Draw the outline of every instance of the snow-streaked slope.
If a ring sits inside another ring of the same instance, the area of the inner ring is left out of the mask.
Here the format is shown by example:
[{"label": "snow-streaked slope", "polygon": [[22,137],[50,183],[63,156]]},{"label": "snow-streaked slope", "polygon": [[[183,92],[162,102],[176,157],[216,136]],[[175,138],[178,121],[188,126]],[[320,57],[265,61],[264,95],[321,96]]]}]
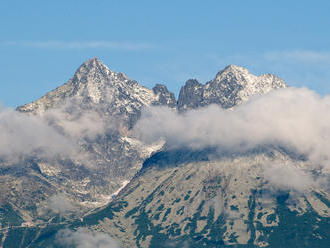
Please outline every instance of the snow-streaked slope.
[{"label": "snow-streaked slope", "polygon": [[185,150],[163,151],[156,154],[146,161],[143,169],[119,195],[115,201],[105,209],[84,218],[83,225],[89,224],[89,228],[108,233],[124,243],[124,247],[167,247],[171,246],[180,247],[186,244],[190,247],[240,247],[289,247],[295,245],[302,247],[325,247],[329,238],[328,230],[330,217],[329,192],[323,188],[311,188],[302,193],[287,188],[277,187],[267,180],[265,172],[269,166],[276,164],[298,168],[306,166],[306,162],[282,150],[272,148],[256,150],[241,154],[217,154],[215,150],[193,151]]}]

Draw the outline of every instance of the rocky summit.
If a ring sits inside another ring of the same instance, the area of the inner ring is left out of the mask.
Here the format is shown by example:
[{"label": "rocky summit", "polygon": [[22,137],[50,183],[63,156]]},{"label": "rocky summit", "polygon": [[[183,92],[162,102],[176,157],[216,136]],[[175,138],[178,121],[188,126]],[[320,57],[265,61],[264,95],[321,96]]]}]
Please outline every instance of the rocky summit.
[{"label": "rocky summit", "polygon": [[[14,161],[1,159],[0,170],[0,247],[76,247],[78,235],[88,235],[106,245],[110,238],[112,246],[128,247],[330,247],[330,196],[327,188],[315,186],[303,192],[276,188],[271,182],[267,168],[277,164],[296,169],[307,167],[310,162],[302,154],[278,145],[265,145],[242,151],[220,151],[215,147],[204,147],[196,149],[185,147],[169,147],[164,140],[148,145],[131,133],[145,108],[153,106],[163,106],[183,116],[188,111],[214,104],[228,111],[256,96],[265,94],[273,90],[288,87],[282,79],[270,74],[254,76],[245,68],[231,65],[217,73],[215,78],[204,85],[192,78],[181,88],[178,100],[164,85],[158,84],[150,90],[121,73],[113,72],[95,57],[84,63],[69,81],[36,101],[17,108],[19,114],[37,118],[74,143],[74,152],[50,157],[44,156],[40,150]],[[314,177],[320,172],[314,170]]]},{"label": "rocky summit", "polygon": [[83,109],[92,109],[105,115],[110,115],[124,118],[129,128],[133,126],[139,116],[141,109],[146,106],[167,104],[173,106],[174,96],[167,89],[165,85],[156,85],[153,90],[144,87],[137,82],[128,78],[125,74],[113,72],[98,59],[94,57],[80,66],[72,78],[65,84],[50,92],[36,101],[17,108],[17,110],[22,112],[43,113],[50,109],[58,108],[66,104],[71,101],[75,101],[75,105]]},{"label": "rocky summit", "polygon": [[235,106],[243,102],[248,100],[251,96],[264,94],[272,90],[287,87],[286,83],[282,80],[274,75],[270,74],[266,74],[259,76],[252,75],[247,69],[234,65],[230,65],[218,73],[215,78],[204,85],[200,84],[197,80],[188,80],[181,90],[179,95],[178,104],[178,109],[181,111],[196,108],[213,104],[218,104],[222,107],[227,109]]}]

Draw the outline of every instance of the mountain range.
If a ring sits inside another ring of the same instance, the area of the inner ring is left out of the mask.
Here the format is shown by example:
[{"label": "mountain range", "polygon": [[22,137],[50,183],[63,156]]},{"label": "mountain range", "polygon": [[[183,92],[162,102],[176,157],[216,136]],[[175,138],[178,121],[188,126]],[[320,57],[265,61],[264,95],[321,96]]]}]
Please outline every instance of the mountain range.
[{"label": "mountain range", "polygon": [[[189,79],[181,89],[178,98],[160,83],[150,90],[122,73],[113,72],[98,59],[94,58],[82,64],[68,82],[35,101],[16,108],[15,115],[31,118],[54,131],[54,137],[34,148],[27,154],[6,158],[0,158],[0,247],[84,247],[76,234],[91,234],[94,241],[100,236],[100,242],[97,247],[286,247],[328,247],[330,240],[330,198],[328,188],[319,186],[299,192],[288,188],[276,188],[271,182],[271,174],[277,172],[264,169],[269,165],[278,164],[295,168],[304,168],[309,166],[310,161],[298,151],[276,144],[266,144],[241,150],[224,149],[211,145],[197,147],[173,145],[163,136],[149,142],[137,135],[137,128],[150,109],[170,111],[180,118],[212,106],[220,109],[226,113],[233,113],[252,99],[289,88],[284,81],[272,74],[256,76],[243,67],[230,65],[218,72],[213,80],[202,84],[195,79]],[[54,150],[55,145],[63,148]]]}]

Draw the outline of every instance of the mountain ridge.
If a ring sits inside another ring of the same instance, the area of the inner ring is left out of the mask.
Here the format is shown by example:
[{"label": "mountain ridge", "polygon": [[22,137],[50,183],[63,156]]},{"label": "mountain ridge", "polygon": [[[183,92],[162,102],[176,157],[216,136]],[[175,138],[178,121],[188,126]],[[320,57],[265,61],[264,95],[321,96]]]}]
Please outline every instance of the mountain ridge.
[{"label": "mountain ridge", "polygon": [[[111,88],[120,87],[127,95],[127,89],[132,92],[132,88],[137,87],[146,96],[144,100],[147,104],[159,105],[157,98],[161,98],[163,103],[165,103],[173,108],[175,107],[180,111],[184,111],[188,109],[204,106],[214,103],[218,104],[224,108],[229,108],[248,100],[251,96],[259,94],[265,94],[273,89],[284,88],[288,87],[283,80],[272,74],[264,74],[257,76],[250,73],[246,68],[232,64],[227,66],[218,72],[213,80],[207,82],[203,85],[195,79],[188,79],[181,89],[177,100],[174,94],[168,90],[164,84],[156,84],[151,90],[128,78],[124,73],[111,71],[108,67],[103,64],[98,58],[94,57],[81,65],[76,71],[73,77],[66,83],[49,92],[39,99],[33,102],[17,107],[17,110],[23,112],[34,112],[38,111],[43,112],[48,108],[57,107],[56,103],[66,98],[72,97],[76,95],[80,96],[85,95],[81,101],[98,103],[107,99],[103,92],[107,88]],[[154,95],[154,97],[146,95]]]},{"label": "mountain ridge", "polygon": [[275,89],[284,88],[288,87],[284,81],[278,77],[272,74],[263,74],[259,76],[256,76],[252,74],[245,68],[235,65],[229,65],[217,73],[214,79],[205,83],[204,85],[199,83],[196,79],[191,79],[187,81],[185,85],[181,88],[178,100],[178,111],[185,111],[189,109],[206,106],[212,104],[217,104],[224,108],[231,108],[246,101],[252,96],[265,94]]}]

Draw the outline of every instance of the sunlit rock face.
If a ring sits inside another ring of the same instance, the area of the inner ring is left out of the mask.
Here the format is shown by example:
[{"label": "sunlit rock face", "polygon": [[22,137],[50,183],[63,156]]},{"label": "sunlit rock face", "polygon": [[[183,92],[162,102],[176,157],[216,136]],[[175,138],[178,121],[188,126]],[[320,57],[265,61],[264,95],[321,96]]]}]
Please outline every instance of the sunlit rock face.
[{"label": "sunlit rock face", "polygon": [[246,101],[252,96],[264,94],[272,90],[282,88],[286,88],[287,86],[284,81],[272,74],[266,74],[259,76],[252,75],[247,69],[234,65],[230,65],[218,73],[215,78],[204,85],[200,84],[197,80],[188,80],[180,92],[178,102],[178,109],[182,111],[196,108],[212,104],[217,104],[225,108],[231,108]]}]

